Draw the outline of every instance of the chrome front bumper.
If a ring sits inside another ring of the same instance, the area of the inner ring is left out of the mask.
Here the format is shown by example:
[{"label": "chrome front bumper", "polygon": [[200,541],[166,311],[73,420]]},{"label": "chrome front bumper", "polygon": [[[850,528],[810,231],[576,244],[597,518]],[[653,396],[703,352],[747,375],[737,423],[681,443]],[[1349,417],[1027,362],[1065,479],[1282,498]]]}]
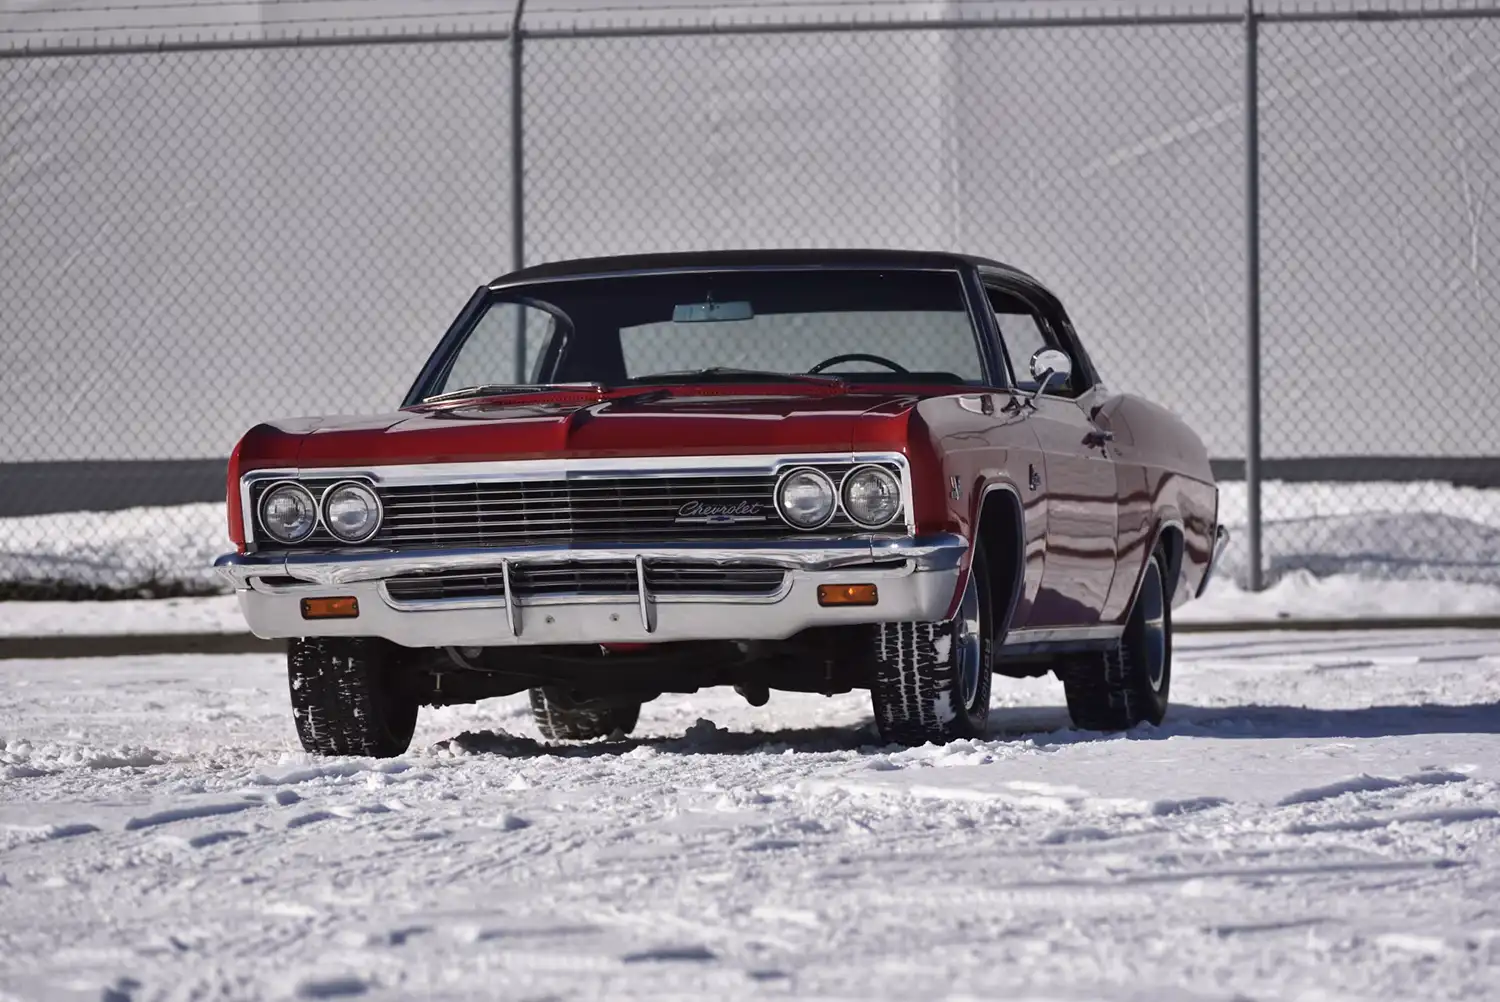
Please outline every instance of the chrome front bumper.
[{"label": "chrome front bumper", "polygon": [[[959,535],[941,534],[894,540],[848,539],[793,545],[786,542],[641,548],[591,547],[225,555],[214,566],[237,590],[240,607],[253,634],[266,639],[309,636],[380,636],[407,647],[469,647],[718,640],[783,639],[810,627],[946,618],[956,597],[968,542]],[[504,596],[416,601],[391,599],[383,583],[389,578],[421,573],[493,570],[505,576],[521,567],[562,562],[631,562],[637,569],[637,587],[631,595],[554,595],[531,598]],[[653,560],[716,566],[745,562],[783,567],[788,571],[782,589],[770,596],[650,594],[644,571]],[[871,583],[878,587],[878,605],[860,607],[823,607],[817,599],[818,584]],[[300,609],[302,599],[353,595],[358,601],[358,618],[305,620]]]}]

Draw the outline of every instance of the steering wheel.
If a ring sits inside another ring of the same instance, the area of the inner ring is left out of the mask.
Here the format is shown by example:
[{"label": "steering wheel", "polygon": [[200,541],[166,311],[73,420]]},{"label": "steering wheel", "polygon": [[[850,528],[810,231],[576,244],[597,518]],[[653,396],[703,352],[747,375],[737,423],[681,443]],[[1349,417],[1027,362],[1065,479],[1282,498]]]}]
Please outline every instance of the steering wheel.
[{"label": "steering wheel", "polygon": [[910,371],[898,363],[879,355],[860,353],[850,353],[837,355],[819,362],[808,370],[808,374],[816,374],[831,366],[845,362],[854,361],[863,361],[870,362],[885,366],[898,373],[909,373]]}]

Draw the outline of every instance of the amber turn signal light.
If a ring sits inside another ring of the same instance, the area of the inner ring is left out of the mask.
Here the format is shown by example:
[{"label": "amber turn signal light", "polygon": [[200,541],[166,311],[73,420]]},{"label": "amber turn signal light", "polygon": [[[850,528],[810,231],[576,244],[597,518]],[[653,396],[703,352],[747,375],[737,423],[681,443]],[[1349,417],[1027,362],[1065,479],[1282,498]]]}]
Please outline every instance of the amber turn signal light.
[{"label": "amber turn signal light", "polygon": [[877,604],[878,594],[876,584],[842,584],[838,585],[819,585],[817,591],[820,606],[872,606]]},{"label": "amber turn signal light", "polygon": [[312,598],[302,599],[300,604],[302,618],[309,619],[357,618],[359,614],[357,599],[353,596],[348,597]]}]

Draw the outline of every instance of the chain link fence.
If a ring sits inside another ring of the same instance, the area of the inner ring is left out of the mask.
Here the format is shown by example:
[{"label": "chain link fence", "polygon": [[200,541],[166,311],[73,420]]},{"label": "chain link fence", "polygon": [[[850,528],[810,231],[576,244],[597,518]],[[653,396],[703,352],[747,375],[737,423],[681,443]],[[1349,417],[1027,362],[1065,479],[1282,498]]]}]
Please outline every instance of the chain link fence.
[{"label": "chain link fence", "polygon": [[[1265,552],[1271,578],[1286,570],[1341,571],[1493,582],[1500,578],[1500,491],[1464,487],[1465,481],[1496,487],[1495,479],[1441,459],[1500,455],[1500,399],[1486,390],[1500,375],[1500,268],[1494,258],[1500,243],[1500,19],[1367,22],[1267,23],[1261,32],[1261,111],[1264,454],[1304,459],[1308,482],[1268,485],[1264,513]],[[1344,456],[1372,456],[1357,485],[1334,482]],[[1401,457],[1427,457],[1415,479],[1400,477]]]},{"label": "chain link fence", "polygon": [[[1049,282],[1067,303],[1107,382],[1171,406],[1203,434],[1224,478],[1226,517],[1240,528],[1228,572],[1246,583],[1247,336],[1246,25],[1237,13],[1054,12],[953,3],[823,16],[774,24],[603,26],[558,11],[463,35],[185,40],[24,51],[24,26],[1,31],[0,165],[6,215],[0,281],[5,337],[0,343],[0,588],[22,594],[213,589],[208,566],[224,547],[222,459],[242,432],[263,418],[389,410],[474,286],[511,268],[518,234],[526,263],[592,254],[742,247],[882,246],[958,250],[1005,259]],[[1495,11],[1263,12],[1257,17],[1263,513],[1264,567],[1272,579],[1295,570],[1500,582],[1500,449],[1495,254],[1500,168],[1500,23]]]}]

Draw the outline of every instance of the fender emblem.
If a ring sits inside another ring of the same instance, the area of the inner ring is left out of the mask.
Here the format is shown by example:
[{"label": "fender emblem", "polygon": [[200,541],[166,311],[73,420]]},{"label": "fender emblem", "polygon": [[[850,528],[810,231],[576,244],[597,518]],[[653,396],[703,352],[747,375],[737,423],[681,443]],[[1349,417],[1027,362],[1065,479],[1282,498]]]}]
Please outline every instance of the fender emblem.
[{"label": "fender emblem", "polygon": [[1042,480],[1034,464],[1029,464],[1029,488],[1034,491],[1038,489]]},{"label": "fender emblem", "polygon": [[717,502],[689,501],[680,507],[674,522],[679,523],[712,524],[726,524],[747,522],[766,521],[766,516],[760,512],[763,507],[760,503],[747,501],[729,502]]},{"label": "fender emblem", "polygon": [[957,475],[950,476],[950,499],[957,500],[961,498],[962,493],[961,478]]}]

